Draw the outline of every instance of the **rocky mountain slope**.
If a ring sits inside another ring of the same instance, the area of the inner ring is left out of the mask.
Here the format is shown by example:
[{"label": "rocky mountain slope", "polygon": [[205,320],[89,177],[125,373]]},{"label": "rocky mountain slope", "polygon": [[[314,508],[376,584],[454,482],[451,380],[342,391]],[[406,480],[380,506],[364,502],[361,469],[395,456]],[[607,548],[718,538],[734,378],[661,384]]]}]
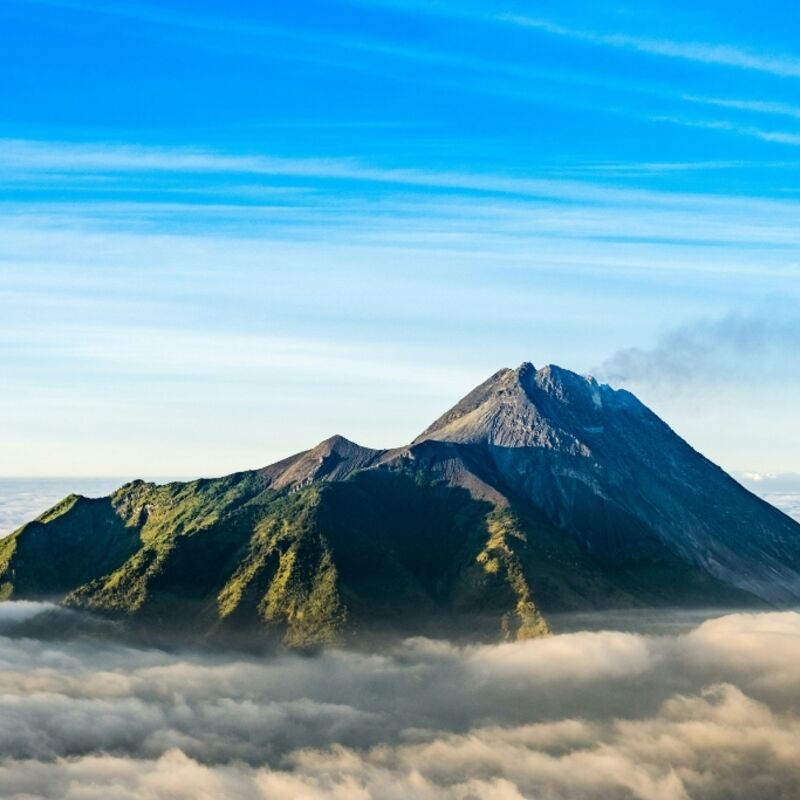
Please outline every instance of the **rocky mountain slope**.
[{"label": "rocky mountain slope", "polygon": [[266,468],[213,479],[158,485],[136,481],[99,500],[71,496],[0,543],[0,598],[46,597],[131,621],[150,630],[175,631],[199,637],[235,635],[274,637],[293,647],[362,638],[379,631],[488,638],[523,638],[548,632],[547,616],[558,611],[656,605],[710,606],[791,605],[800,600],[800,525],[753,495],[694,450],[633,396],[557,367],[523,366],[495,373],[405,447],[386,451],[363,448],[339,436]]}]

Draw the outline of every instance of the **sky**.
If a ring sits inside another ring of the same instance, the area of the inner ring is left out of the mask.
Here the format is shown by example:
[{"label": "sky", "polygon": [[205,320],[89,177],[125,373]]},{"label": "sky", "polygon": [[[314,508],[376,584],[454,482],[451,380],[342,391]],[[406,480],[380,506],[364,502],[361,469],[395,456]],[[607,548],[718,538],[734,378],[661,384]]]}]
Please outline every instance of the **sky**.
[{"label": "sky", "polygon": [[105,2],[82,0],[3,0],[0,17],[0,476],[200,476],[262,466],[337,433],[374,448],[408,442],[462,395],[502,366],[554,363],[631,389],[699,450],[752,484],[800,488],[800,137],[800,7],[790,2],[399,2]]}]

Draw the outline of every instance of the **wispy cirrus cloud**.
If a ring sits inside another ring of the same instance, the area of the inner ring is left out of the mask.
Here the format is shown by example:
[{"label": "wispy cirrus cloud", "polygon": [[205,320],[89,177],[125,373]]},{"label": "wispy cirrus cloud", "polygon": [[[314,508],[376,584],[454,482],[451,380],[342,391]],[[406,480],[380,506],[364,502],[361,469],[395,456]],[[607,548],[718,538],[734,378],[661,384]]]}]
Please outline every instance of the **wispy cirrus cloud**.
[{"label": "wispy cirrus cloud", "polygon": [[[737,166],[736,162],[589,165],[575,176],[539,177],[537,170],[514,174],[395,167],[353,158],[289,158],[193,147],[141,146],[103,142],[0,140],[0,172],[14,186],[38,188],[58,185],[62,198],[11,195],[3,202],[5,246],[0,246],[0,258],[13,259],[38,253],[43,259],[52,260],[39,245],[67,226],[75,232],[112,226],[120,242],[129,231],[194,232],[210,240],[209,229],[226,236],[317,240],[324,236],[330,247],[340,242],[352,246],[459,253],[465,258],[523,259],[558,265],[563,257],[554,252],[555,241],[595,242],[594,261],[625,269],[634,261],[652,271],[681,266],[663,247],[705,244],[702,260],[687,252],[681,255],[684,268],[714,270],[720,254],[709,248],[726,248],[725,269],[738,272],[752,257],[729,249],[734,243],[765,246],[757,268],[763,274],[775,267],[778,249],[800,244],[797,223],[800,205],[792,199],[662,190],[615,184],[616,176]],[[646,259],[632,259],[634,242],[650,246]],[[781,271],[793,270],[791,257],[780,257]],[[228,261],[242,249],[228,246]],[[96,246],[87,240],[85,260]],[[536,250],[521,245],[537,240]]]},{"label": "wispy cirrus cloud", "polygon": [[358,0],[360,4],[381,6],[433,16],[443,16],[486,23],[493,22],[534,29],[553,35],[578,41],[637,52],[719,66],[756,71],[784,77],[800,77],[800,57],[789,53],[769,53],[737,45],[717,42],[684,40],[650,36],[633,33],[592,30],[562,24],[553,19],[508,12],[491,12],[477,5],[440,3],[410,3],[393,0]]},{"label": "wispy cirrus cloud", "polygon": [[683,116],[658,114],[650,117],[653,122],[667,122],[682,126],[728,132],[778,144],[793,146],[800,146],[800,134],[785,131],[765,129],[728,120],[713,120],[692,118]]},{"label": "wispy cirrus cloud", "polygon": [[[260,57],[301,61],[380,76],[393,81],[406,82],[409,64],[430,65],[429,83],[443,90],[505,98],[514,103],[560,105],[646,122],[680,123],[690,127],[726,131],[779,144],[798,146],[800,137],[791,131],[766,130],[725,120],[692,122],[667,109],[676,102],[703,103],[719,108],[796,117],[791,105],[775,101],[742,101],[682,94],[664,88],[657,82],[583,71],[538,67],[516,57],[496,58],[472,47],[433,47],[409,42],[397,36],[359,37],[301,26],[266,24],[263,19],[201,14],[190,17],[147,3],[90,4],[81,0],[27,0],[31,5],[130,20],[146,27],[195,33],[206,47],[251,53]],[[800,57],[790,54],[771,54],[730,44],[651,37],[632,33],[591,30],[559,23],[555,20],[508,13],[490,13],[478,7],[455,7],[447,4],[369,3],[364,4],[390,7],[399,12],[439,16],[480,25],[496,23],[531,29],[579,42],[707,64],[751,70],[782,77],[800,77]],[[564,85],[596,87],[608,95],[602,101],[585,94],[558,91]],[[664,113],[641,113],[636,109],[644,96],[663,108]],[[277,43],[275,47],[264,47],[265,42]]]},{"label": "wispy cirrus cloud", "polygon": [[786,103],[747,99],[683,95],[683,99],[693,103],[768,115],[783,116],[800,119],[800,106]]},{"label": "wispy cirrus cloud", "polygon": [[[114,142],[79,142],[25,139],[0,139],[0,175],[35,180],[52,176],[128,173],[163,173],[254,175],[281,178],[313,179],[397,186],[571,200],[642,203],[679,206],[695,201],[705,205],[711,200],[726,205],[737,202],[736,196],[619,187],[611,183],[565,179],[532,177],[527,175],[412,168],[376,165],[357,158],[296,158],[255,154],[230,153],[202,147],[182,146],[136,145]],[[696,122],[663,116],[664,121],[724,128],[735,127],[727,122]],[[758,131],[760,135],[780,140],[781,132]],[[800,138],[786,133],[787,142]],[[680,168],[685,169],[693,165],[683,163]],[[704,169],[708,162],[700,162],[699,167]],[[758,200],[763,204],[778,201]]]},{"label": "wispy cirrus cloud", "polygon": [[720,66],[763,72],[783,77],[800,77],[800,57],[787,54],[768,54],[731,45],[711,42],[683,41],[622,33],[613,33],[585,30],[562,25],[551,20],[515,14],[500,14],[495,17],[499,21],[542,31],[549,34],[589,43],[644,53]]},{"label": "wispy cirrus cloud", "polygon": [[[606,181],[549,179],[523,167],[510,172],[398,167],[377,158],[283,158],[233,149],[128,145],[118,143],[5,140],[0,148],[0,173],[18,178],[26,193],[7,193],[0,222],[0,294],[4,323],[0,352],[7,383],[1,407],[9,429],[0,467],[7,474],[94,472],[146,471],[154,456],[168,473],[215,473],[268,462],[338,431],[380,447],[410,437],[465,390],[501,365],[530,358],[578,368],[649,332],[687,312],[685,287],[727,284],[735,296],[796,291],[799,204],[794,200],[633,187]],[[765,458],[731,459],[714,455],[729,466],[794,470]],[[176,408],[193,444],[176,443],[178,425],[166,422],[165,407]],[[70,432],[61,441],[49,411],[56,402],[60,410],[58,424]],[[205,191],[189,202],[183,191]],[[381,414],[364,415],[364,407],[381,408]],[[597,324],[598,335],[586,336],[587,326]],[[609,331],[598,319],[616,321]],[[205,430],[203,441],[190,431]]]}]

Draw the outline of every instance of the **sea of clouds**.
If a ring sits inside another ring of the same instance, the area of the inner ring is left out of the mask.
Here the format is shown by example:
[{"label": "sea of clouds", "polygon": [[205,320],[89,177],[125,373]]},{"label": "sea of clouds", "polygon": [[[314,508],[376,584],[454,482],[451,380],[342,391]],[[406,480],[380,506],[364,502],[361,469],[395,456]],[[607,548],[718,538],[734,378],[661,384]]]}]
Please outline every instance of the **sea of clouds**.
[{"label": "sea of clouds", "polygon": [[[727,614],[719,617],[607,617],[595,620],[594,628],[513,644],[461,646],[418,638],[395,644],[380,654],[331,650],[317,655],[264,655],[164,649],[122,643],[84,616],[39,603],[0,603],[0,797],[87,800],[221,800],[360,800],[364,799],[541,800],[708,800],[797,799],[800,791],[800,613]],[[604,621],[621,629],[602,630]]]}]

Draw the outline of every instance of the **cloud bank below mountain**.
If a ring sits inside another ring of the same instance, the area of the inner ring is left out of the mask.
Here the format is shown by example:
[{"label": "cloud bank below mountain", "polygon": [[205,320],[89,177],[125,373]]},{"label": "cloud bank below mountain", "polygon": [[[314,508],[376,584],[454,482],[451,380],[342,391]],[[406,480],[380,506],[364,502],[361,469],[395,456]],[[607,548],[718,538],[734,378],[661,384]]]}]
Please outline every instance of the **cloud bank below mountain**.
[{"label": "cloud bank below mountain", "polygon": [[621,629],[569,632],[541,640],[492,646],[456,647],[448,643],[416,638],[379,656],[331,651],[316,657],[281,656],[266,658],[206,652],[173,652],[100,641],[80,616],[36,603],[0,605],[0,781],[6,796],[54,799],[243,798],[257,800],[292,798],[438,798],[500,800],[525,797],[663,800],[751,798],[763,792],[774,798],[796,797],[800,791],[800,613],[733,614],[703,621],[670,617],[612,617]]}]

